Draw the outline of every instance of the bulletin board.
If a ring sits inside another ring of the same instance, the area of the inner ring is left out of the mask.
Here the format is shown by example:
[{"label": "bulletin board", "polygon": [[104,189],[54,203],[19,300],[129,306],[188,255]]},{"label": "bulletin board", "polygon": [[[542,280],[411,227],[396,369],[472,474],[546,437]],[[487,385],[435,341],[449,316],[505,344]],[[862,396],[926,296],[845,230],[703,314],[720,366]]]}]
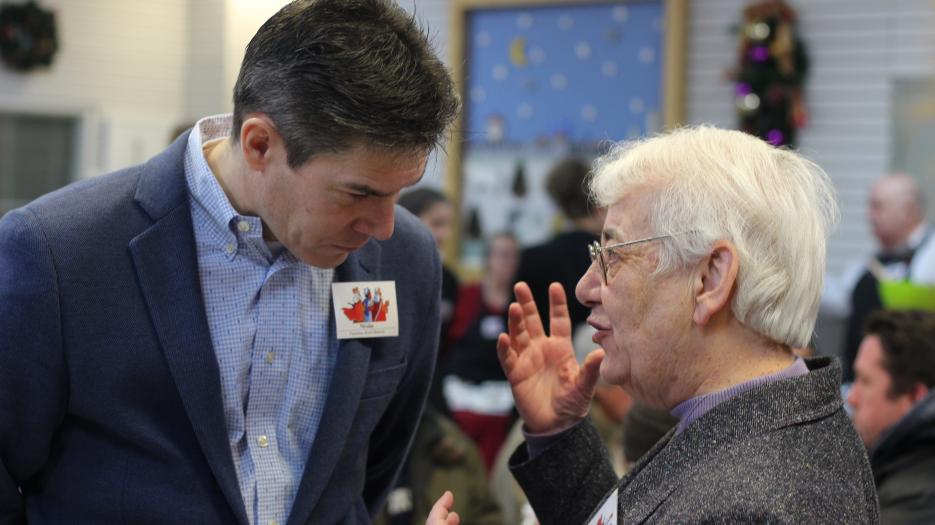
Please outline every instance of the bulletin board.
[{"label": "bulletin board", "polygon": [[476,267],[480,263],[470,243],[503,231],[512,231],[524,246],[544,241],[559,227],[555,220],[557,213],[543,188],[545,177],[552,163],[568,155],[591,159],[616,141],[648,135],[677,124],[682,114],[683,57],[686,0],[583,0],[456,0],[453,9],[451,34],[452,70],[465,106],[449,147],[448,191],[458,204],[460,241],[449,246],[448,261]]}]

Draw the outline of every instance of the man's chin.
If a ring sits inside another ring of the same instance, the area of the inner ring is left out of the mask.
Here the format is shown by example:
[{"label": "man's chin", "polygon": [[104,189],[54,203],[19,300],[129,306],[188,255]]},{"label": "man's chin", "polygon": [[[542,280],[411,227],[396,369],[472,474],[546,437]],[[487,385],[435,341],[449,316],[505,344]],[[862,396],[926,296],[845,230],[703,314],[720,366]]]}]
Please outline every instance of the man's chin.
[{"label": "man's chin", "polygon": [[308,265],[324,269],[332,269],[337,267],[344,263],[349,256],[349,252],[337,252],[332,255],[326,256],[320,253],[318,253],[308,257],[302,257],[301,260]]},{"label": "man's chin", "polygon": [[628,378],[629,375],[620,370],[608,361],[606,354],[605,357],[600,366],[599,371],[600,378],[606,383],[614,385],[623,386]]}]

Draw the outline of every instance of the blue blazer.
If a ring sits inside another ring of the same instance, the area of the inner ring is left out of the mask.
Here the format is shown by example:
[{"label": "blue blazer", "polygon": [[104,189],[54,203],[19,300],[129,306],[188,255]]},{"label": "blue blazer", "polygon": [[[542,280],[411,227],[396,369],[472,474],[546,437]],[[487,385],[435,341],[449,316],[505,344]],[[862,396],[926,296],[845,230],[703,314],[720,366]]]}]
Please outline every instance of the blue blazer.
[{"label": "blue blazer", "polygon": [[[164,152],[140,166],[74,184],[7,214],[0,223],[0,523],[151,523],[248,524],[228,441],[218,370],[201,295],[188,193],[183,172],[186,133]],[[287,524],[368,523],[380,508],[405,456],[420,416],[434,365],[439,327],[440,263],[432,236],[408,213],[398,208],[394,236],[384,243],[372,240],[337,268],[336,281],[395,280],[400,329],[399,337],[341,341],[322,420]]]}]

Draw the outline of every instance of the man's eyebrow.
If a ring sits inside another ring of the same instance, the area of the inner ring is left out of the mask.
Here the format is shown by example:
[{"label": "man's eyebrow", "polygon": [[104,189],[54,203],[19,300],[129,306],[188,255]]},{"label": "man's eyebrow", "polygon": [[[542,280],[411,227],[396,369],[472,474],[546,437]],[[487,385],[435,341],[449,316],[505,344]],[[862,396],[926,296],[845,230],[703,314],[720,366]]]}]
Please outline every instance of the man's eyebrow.
[{"label": "man's eyebrow", "polygon": [[[344,183],[345,188],[351,191],[369,196],[380,197],[388,197],[393,195],[393,193],[389,193],[378,190],[366,184],[353,182]],[[414,186],[420,182],[424,176],[424,170],[416,182],[415,182],[407,186],[408,187]]]},{"label": "man's eyebrow", "polygon": [[386,197],[393,194],[380,191],[365,184],[349,182],[344,184],[346,188],[354,192],[363,194],[369,196],[382,197]]},{"label": "man's eyebrow", "polygon": [[619,231],[615,228],[607,228],[602,231],[601,236],[602,240],[605,241],[616,240],[620,239]]}]

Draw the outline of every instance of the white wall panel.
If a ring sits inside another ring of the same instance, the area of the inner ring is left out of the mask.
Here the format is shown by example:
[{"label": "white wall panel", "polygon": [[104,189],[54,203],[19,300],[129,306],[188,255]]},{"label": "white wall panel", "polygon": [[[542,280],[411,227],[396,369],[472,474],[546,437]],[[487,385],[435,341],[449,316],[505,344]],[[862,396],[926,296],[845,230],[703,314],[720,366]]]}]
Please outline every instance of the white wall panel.
[{"label": "white wall panel", "polygon": [[[18,111],[72,115],[82,119],[82,133],[79,176],[89,176],[144,159],[164,146],[169,132],[183,111],[186,50],[188,43],[188,0],[161,0],[157,2],[118,0],[44,0],[41,5],[56,12],[60,49],[51,68],[22,74],[0,66],[0,111]],[[99,142],[102,137],[110,141],[106,144]]]},{"label": "white wall panel", "polygon": [[[440,58],[447,64],[450,60],[448,48],[448,39],[451,0],[398,0],[399,5],[414,15],[418,22],[428,33],[433,46]],[[437,149],[428,160],[425,175],[420,184],[442,190],[445,186],[445,179],[447,172],[447,154],[441,149]]]},{"label": "white wall panel", "polygon": [[[799,134],[800,150],[825,168],[832,178],[838,191],[842,220],[828,247],[828,268],[831,273],[840,272],[849,262],[863,259],[874,250],[875,242],[867,224],[866,200],[871,183],[889,169],[891,156],[893,82],[899,79],[935,76],[935,3],[928,0],[800,0],[790,2],[799,12],[801,35],[809,50],[811,66],[806,88],[806,99],[810,114],[810,124]],[[710,122],[720,125],[735,126],[732,104],[732,84],[720,74],[735,63],[736,38],[728,29],[740,21],[746,0],[694,0],[692,4],[687,51],[689,82],[686,91],[686,120],[691,123]],[[823,351],[835,353],[839,343],[841,325],[830,319],[820,319],[818,341]]]},{"label": "white wall panel", "polygon": [[[837,272],[849,261],[866,256],[875,244],[866,224],[866,198],[869,184],[888,169],[890,156],[892,82],[896,78],[933,75],[935,69],[935,3],[927,0],[814,0],[792,2],[799,14],[801,35],[809,50],[811,67],[805,94],[811,122],[800,134],[800,149],[827,170],[837,186],[842,209],[842,222],[829,247],[829,269]],[[729,29],[740,21],[746,0],[695,0],[692,4],[688,53],[687,120],[694,123],[707,122],[733,126],[732,85],[722,74],[735,63],[736,37]]]}]

